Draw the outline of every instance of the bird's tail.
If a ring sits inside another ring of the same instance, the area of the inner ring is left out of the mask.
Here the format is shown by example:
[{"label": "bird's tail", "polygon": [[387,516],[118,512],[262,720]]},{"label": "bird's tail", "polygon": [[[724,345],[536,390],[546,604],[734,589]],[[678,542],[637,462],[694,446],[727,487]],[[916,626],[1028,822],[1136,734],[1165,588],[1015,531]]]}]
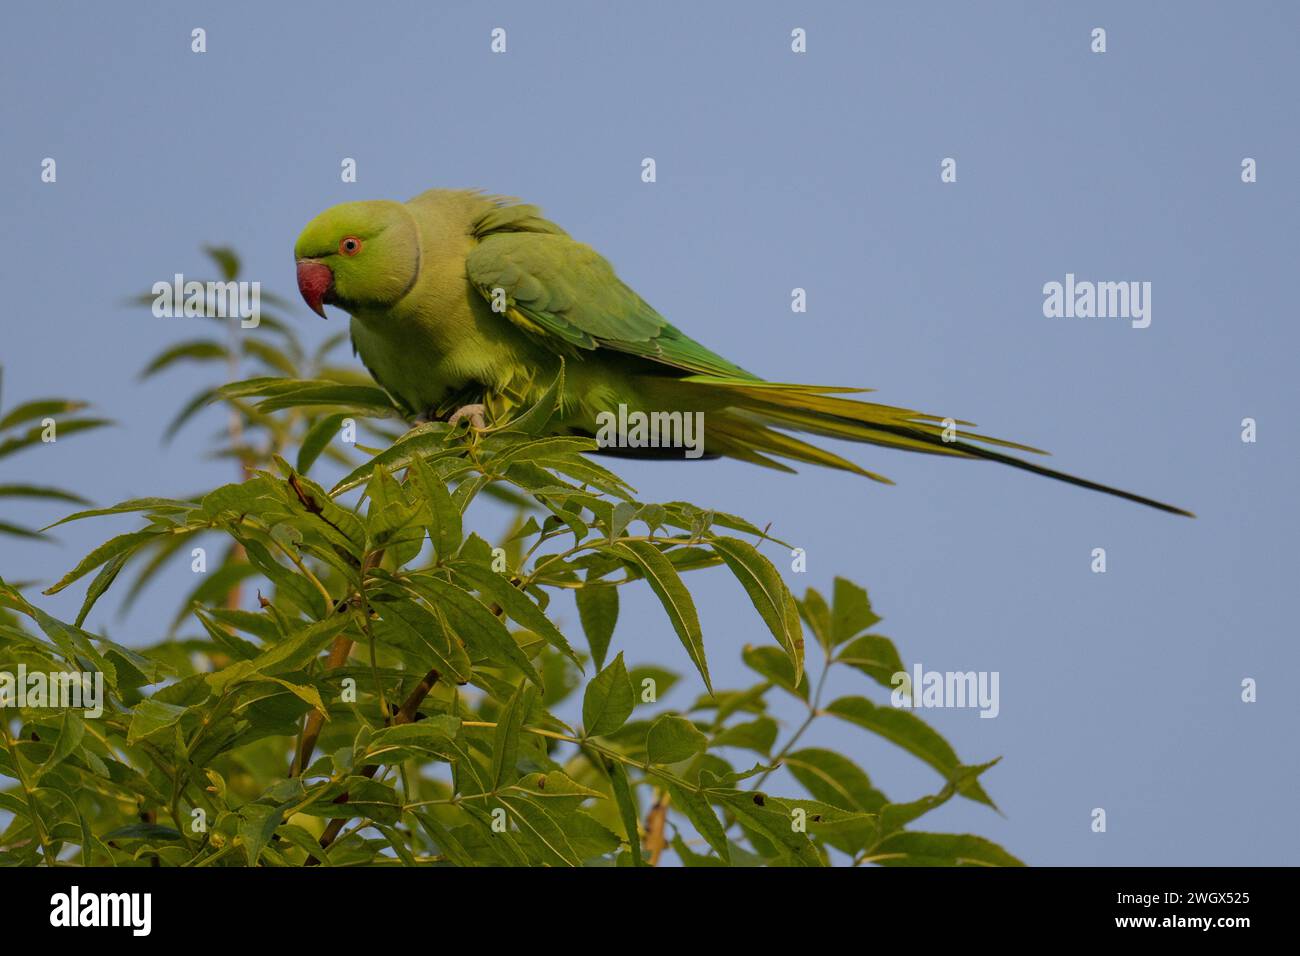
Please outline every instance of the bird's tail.
[{"label": "bird's tail", "polygon": [[705,421],[707,451],[787,471],[793,470],[775,459],[782,458],[850,471],[884,483],[893,482],[842,457],[786,433],[793,431],[924,453],[992,461],[1175,514],[1193,517],[1191,512],[1146,497],[1051,469],[1006,453],[1000,449],[1036,454],[1047,454],[1039,449],[966,430],[974,427],[972,423],[938,417],[912,410],[839,397],[843,393],[861,393],[870,390],[774,383],[716,376],[694,375],[682,380],[701,387],[726,403],[725,410],[709,415]]}]

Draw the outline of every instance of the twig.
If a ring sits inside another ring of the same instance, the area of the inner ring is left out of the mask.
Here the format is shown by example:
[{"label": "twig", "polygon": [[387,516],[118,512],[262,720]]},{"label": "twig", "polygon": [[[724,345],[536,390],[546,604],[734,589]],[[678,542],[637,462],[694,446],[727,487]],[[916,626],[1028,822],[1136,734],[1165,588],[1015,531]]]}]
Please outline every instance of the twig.
[{"label": "twig", "polygon": [[[399,725],[413,722],[420,706],[429,693],[440,678],[439,672],[431,669],[415,687],[390,721],[390,725]],[[329,822],[318,842],[322,849],[328,848],[336,839],[349,818],[335,818]],[[378,765],[367,765],[361,769],[361,776],[371,778],[378,772]],[[310,856],[303,865],[310,866],[319,865],[321,861],[316,856]],[[341,799],[346,800],[346,793]]]}]

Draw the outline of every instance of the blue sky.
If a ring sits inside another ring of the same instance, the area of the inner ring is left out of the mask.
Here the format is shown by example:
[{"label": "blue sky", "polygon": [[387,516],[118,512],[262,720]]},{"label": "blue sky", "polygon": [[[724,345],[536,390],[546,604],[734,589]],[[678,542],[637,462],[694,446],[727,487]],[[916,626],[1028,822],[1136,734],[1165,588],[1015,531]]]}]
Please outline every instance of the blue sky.
[{"label": "blue sky", "polygon": [[[4,461],[3,479],[55,479],[105,502],[142,494],[192,492],[230,479],[230,464],[199,457],[222,417],[215,411],[166,449],[162,427],[208,374],[189,370],[137,383],[147,358],[197,329],[120,303],[177,272],[207,275],[201,243],[232,243],[266,290],[293,292],[293,240],[309,218],[336,201],[409,197],[431,186],[476,187],[524,197],[607,256],[630,284],[675,324],[743,366],[773,379],[876,387],[880,400],[972,419],[993,433],[1053,450],[1055,466],[1192,508],[1195,522],[992,466],[857,448],[836,449],[899,482],[893,489],[811,467],[792,477],[730,462],[619,464],[646,501],[682,498],[744,514],[807,549],[809,570],[790,584],[827,590],[836,573],[865,584],[904,658],[934,669],[999,671],[1002,711],[994,721],[957,709],[927,715],[968,762],[1004,757],[984,780],[1004,815],[961,800],[926,818],[927,828],[984,834],[1033,864],[1278,864],[1295,860],[1297,833],[1295,578],[1295,242],[1297,234],[1296,7],[1285,3],[903,4],[311,4],[310,13],[250,2],[207,5],[152,2],[83,7],[15,2],[0,44],[5,96],[0,196],[11,233],[0,268],[9,300],[0,340],[5,402],[52,393],[88,397],[119,425]],[[739,648],[767,640],[734,580],[708,571],[696,591],[716,685],[748,683]],[[1042,285],[1065,278],[1152,282],[1152,324],[1044,318]],[[934,773],[884,742],[828,720],[809,740],[848,752],[899,800],[938,789]],[[57,544],[0,541],[0,575],[51,580],[129,519],[61,528]],[[652,596],[628,592],[614,646],[634,661],[689,666]],[[133,644],[156,641],[190,576],[178,566],[123,620],[107,600],[90,622]],[[314,342],[342,327],[299,309],[294,318]],[[489,31],[507,29],[509,53],[489,52]],[[358,160],[358,183],[340,183],[341,158]],[[49,601],[54,610],[74,615],[80,591]],[[790,53],[791,28],[807,29],[808,53]],[[1240,182],[1242,157],[1258,160],[1258,183]],[[1090,832],[1091,808],[1107,809],[1108,833]],[[1107,53],[1089,52],[1090,30],[1107,29]],[[957,159],[957,183],[938,181],[942,158]],[[58,160],[58,183],[40,182],[42,158]],[[190,52],[190,30],[206,28],[208,53]],[[808,312],[790,312],[791,288],[807,289]],[[831,693],[870,693],[860,680],[842,678]],[[1108,573],[1090,572],[1092,548],[1107,549]],[[1258,703],[1239,701],[1245,677],[1259,681]],[[1258,442],[1242,444],[1240,421],[1258,420]],[[645,156],[656,158],[658,182],[640,181]]]}]

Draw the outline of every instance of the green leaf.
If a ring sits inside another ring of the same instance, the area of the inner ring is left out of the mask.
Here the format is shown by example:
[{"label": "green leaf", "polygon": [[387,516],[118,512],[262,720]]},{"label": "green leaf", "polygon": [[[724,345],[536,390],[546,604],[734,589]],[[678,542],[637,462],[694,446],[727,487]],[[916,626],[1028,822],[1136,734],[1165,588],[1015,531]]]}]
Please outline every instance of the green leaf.
[{"label": "green leaf", "polygon": [[896,833],[886,838],[872,850],[870,860],[884,866],[1024,866],[1022,862],[991,841],[975,835],[944,834],[909,831]]},{"label": "green leaf", "polygon": [[0,484],[0,497],[18,497],[54,500],[76,504],[84,504],[89,503],[79,495],[60,489],[51,487],[22,484]]},{"label": "green leaf", "polygon": [[127,742],[133,744],[150,738],[173,727],[186,712],[187,708],[164,703],[147,697],[136,705],[128,731]]},{"label": "green leaf", "polygon": [[[825,707],[825,712],[860,726],[896,744],[936,769],[948,780],[957,779],[964,768],[950,744],[924,721],[909,712],[891,707],[879,706],[863,697],[841,697]],[[977,781],[972,780],[964,785],[960,792],[969,799],[996,807]]]},{"label": "green leaf", "polygon": [[778,725],[772,718],[764,716],[751,721],[735,724],[722,730],[714,737],[711,746],[715,747],[728,746],[752,750],[764,756],[769,756],[778,736]]},{"label": "green leaf", "polygon": [[432,813],[417,811],[415,815],[439,851],[451,863],[460,867],[475,867],[480,863],[466,848],[453,832],[435,817]]},{"label": "green leaf", "polygon": [[334,413],[323,417],[312,426],[302,438],[296,461],[296,471],[305,474],[337,435],[341,424],[349,416],[345,413]]},{"label": "green leaf", "polygon": [[673,714],[664,714],[655,720],[649,728],[646,741],[648,759],[652,764],[667,765],[674,764],[690,758],[707,748],[708,739],[690,720]]},{"label": "green leaf", "polygon": [[516,782],[507,787],[509,791],[528,795],[535,798],[547,801],[564,801],[575,805],[591,798],[605,798],[600,791],[581,785],[561,771],[551,771],[544,774],[534,772],[521,775]]},{"label": "green leaf", "polygon": [[76,412],[88,407],[85,402],[54,398],[33,400],[17,405],[0,419],[0,431],[25,422]]},{"label": "green leaf", "polygon": [[777,641],[785,650],[793,666],[795,686],[799,683],[802,675],[804,654],[804,640],[797,607],[793,598],[776,568],[750,544],[737,538],[717,537],[711,541],[712,550],[719,554],[746,591],[752,603]]},{"label": "green leaf", "polygon": [[[318,382],[299,382],[294,387],[277,391],[260,401],[257,406],[260,411],[267,412],[297,408],[324,406],[345,406],[355,408],[367,414],[380,417],[396,417],[399,413],[388,393],[376,386],[343,384],[322,381]],[[237,397],[235,387],[227,386],[218,391],[229,397]]]},{"label": "green leaf", "polygon": [[392,786],[361,776],[351,776],[342,781],[343,793],[335,797],[324,797],[299,811],[305,814],[315,816],[344,818],[357,817],[370,819],[383,824],[397,824],[404,806]]},{"label": "green leaf", "polygon": [[447,434],[447,426],[443,423],[429,423],[415,427],[402,436],[390,447],[377,454],[336,483],[329,494],[336,496],[368,481],[375,468],[382,465],[393,471],[406,467],[416,458],[429,462],[446,458],[463,456],[464,450],[460,447],[448,447],[443,444]]},{"label": "green leaf", "polygon": [[414,476],[429,510],[428,532],[439,562],[446,562],[454,555],[461,545],[463,533],[461,512],[454,502],[443,481],[439,479],[422,459],[416,457],[412,462]]},{"label": "green leaf", "polygon": [[251,660],[240,661],[207,676],[208,683],[218,694],[237,683],[262,676],[301,669],[318,656],[351,622],[340,614],[306,625]]},{"label": "green leaf", "polygon": [[393,555],[398,567],[415,557],[423,543],[424,529],[415,525],[419,509],[408,501],[404,489],[383,467],[376,469],[367,487],[369,502],[366,522],[369,549],[387,548]]},{"label": "green leaf", "polygon": [[493,790],[499,790],[519,778],[517,768],[520,730],[530,708],[536,689],[522,682],[498,715],[492,753],[491,782]]},{"label": "green leaf", "polygon": [[806,748],[785,755],[781,762],[813,798],[846,810],[876,812],[887,803],[885,796],[872,785],[868,775],[849,759],[835,752],[819,748]]},{"label": "green leaf", "polygon": [[541,462],[570,453],[594,451],[597,447],[594,439],[574,436],[551,436],[516,444],[492,458],[493,471],[498,474],[504,474],[509,465],[519,462]]},{"label": "green leaf", "polygon": [[[6,457],[28,447],[44,443],[45,427],[37,425],[25,433],[0,441],[0,458]],[[72,419],[56,423],[54,434],[55,439],[113,424],[109,419]]]},{"label": "green leaf", "polygon": [[634,710],[635,702],[634,691],[620,653],[609,666],[600,671],[588,684],[584,694],[583,709],[583,722],[588,736],[601,736],[613,733],[620,729]]},{"label": "green leaf", "polygon": [[817,867],[825,864],[807,834],[796,829],[792,803],[758,792],[735,790],[722,790],[713,794],[746,828],[768,840],[782,862],[794,866]]},{"label": "green leaf", "polygon": [[77,751],[84,737],[85,727],[83,712],[77,708],[65,708],[59,735],[49,756],[36,772],[35,777],[38,781],[47,772]]},{"label": "green leaf", "polygon": [[575,663],[581,669],[581,660],[560,631],[526,593],[516,587],[502,575],[482,566],[465,562],[456,562],[452,567],[453,575],[480,592],[499,606],[509,618],[536,634]]},{"label": "green leaf", "polygon": [[707,798],[695,791],[690,790],[668,782],[667,788],[671,797],[672,805],[684,814],[696,830],[724,862],[730,863],[731,857],[729,845],[724,828],[718,819]]},{"label": "green leaf", "polygon": [[431,715],[416,722],[389,727],[376,732],[367,743],[361,759],[366,762],[395,764],[407,759],[422,757],[426,759],[430,755],[445,759],[450,742],[454,740],[459,732],[461,722],[459,717],[447,714]]},{"label": "green leaf", "polygon": [[284,808],[255,803],[246,805],[239,810],[240,821],[238,831],[246,853],[248,865],[256,866],[262,851],[282,821]]},{"label": "green leaf", "polygon": [[535,404],[518,417],[509,422],[507,427],[510,431],[535,436],[541,436],[559,408],[564,389],[565,375],[564,362],[562,358],[560,368],[555,378]]},{"label": "green leaf", "polygon": [[203,339],[182,342],[172,346],[159,353],[140,373],[139,378],[143,380],[182,360],[207,361],[229,359],[229,353],[225,346],[213,340]]},{"label": "green leaf", "polygon": [[872,627],[882,619],[873,612],[866,590],[843,578],[838,577],[834,579],[833,607],[831,629],[831,640],[833,645],[837,646]]},{"label": "green leaf", "polygon": [[148,511],[158,514],[174,514],[192,510],[199,506],[194,502],[168,498],[149,497],[127,500],[109,507],[82,511],[67,516],[47,526],[46,530],[77,520],[92,517],[141,511]]},{"label": "green leaf", "polygon": [[57,593],[86,574],[119,555],[128,555],[146,543],[158,537],[158,532],[151,530],[145,530],[118,535],[96,548],[56,583],[42,592],[48,596]]},{"label": "green leaf", "polygon": [[591,583],[590,579],[574,593],[581,625],[597,669],[602,668],[613,635],[619,612],[619,599],[617,586]]},{"label": "green leaf", "polygon": [[129,551],[117,555],[104,564],[88,588],[82,605],[74,622],[76,627],[81,627],[96,602],[111,586],[130,556]]},{"label": "green leaf", "polygon": [[5,534],[16,537],[35,539],[40,539],[44,538],[43,532],[33,530],[6,522],[0,521],[0,534]]},{"label": "green leaf", "polygon": [[471,649],[497,663],[509,662],[519,669],[533,683],[540,686],[541,680],[528,657],[498,618],[494,615],[474,596],[457,586],[429,576],[423,576],[412,582],[446,617],[450,627]]},{"label": "green leaf", "polygon": [[696,609],[690,595],[670,561],[653,545],[647,542],[624,541],[607,546],[604,550],[632,564],[643,573],[649,585],[661,602],[680,640],[700,674],[708,691],[713,693],[705,657],[702,634]]},{"label": "green leaf", "polygon": [[710,856],[693,852],[683,839],[680,833],[675,833],[670,844],[679,857],[684,867],[690,868],[701,867],[723,867],[727,865],[723,860]]},{"label": "green leaf", "polygon": [[830,609],[821,594],[809,586],[806,590],[804,599],[798,603],[800,614],[808,625],[822,649],[829,656],[833,647],[832,640],[832,617]]},{"label": "green leaf", "polygon": [[768,646],[757,647],[747,644],[742,651],[742,658],[745,664],[768,680],[805,701],[809,699],[808,681],[801,675],[800,681],[796,684],[793,663],[789,657],[776,648]]},{"label": "green leaf", "polygon": [[619,760],[605,759],[602,764],[610,780],[612,792],[617,805],[634,866],[644,866],[639,828],[640,811],[630,785],[625,767]]},{"label": "green leaf", "polygon": [[866,634],[853,640],[839,651],[836,660],[863,672],[884,687],[892,689],[897,686],[892,679],[895,674],[905,673],[905,667],[894,644],[889,638],[880,635]]},{"label": "green leaf", "polygon": [[241,267],[241,262],[239,256],[232,248],[209,245],[204,245],[203,250],[209,256],[222,272],[223,279],[228,282],[235,279],[239,274]]},{"label": "green leaf", "polygon": [[156,824],[142,823],[135,823],[117,828],[103,835],[103,841],[143,840],[153,842],[179,842],[184,840],[183,835],[175,828]]},{"label": "green leaf", "polygon": [[411,655],[426,671],[430,664],[447,680],[459,684],[468,682],[474,674],[466,649],[452,635],[442,614],[417,602],[399,599],[381,602],[377,605],[381,618],[376,627],[379,638]]}]

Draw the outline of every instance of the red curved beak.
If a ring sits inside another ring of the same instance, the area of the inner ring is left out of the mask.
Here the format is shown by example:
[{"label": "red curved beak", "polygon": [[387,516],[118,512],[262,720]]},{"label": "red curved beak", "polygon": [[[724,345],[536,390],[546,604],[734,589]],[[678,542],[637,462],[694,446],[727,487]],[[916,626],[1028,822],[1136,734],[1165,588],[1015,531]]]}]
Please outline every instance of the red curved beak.
[{"label": "red curved beak", "polygon": [[304,259],[297,261],[297,279],[300,293],[311,309],[323,318],[327,318],[324,309],[325,298],[333,287],[333,274],[329,267],[317,261]]}]

